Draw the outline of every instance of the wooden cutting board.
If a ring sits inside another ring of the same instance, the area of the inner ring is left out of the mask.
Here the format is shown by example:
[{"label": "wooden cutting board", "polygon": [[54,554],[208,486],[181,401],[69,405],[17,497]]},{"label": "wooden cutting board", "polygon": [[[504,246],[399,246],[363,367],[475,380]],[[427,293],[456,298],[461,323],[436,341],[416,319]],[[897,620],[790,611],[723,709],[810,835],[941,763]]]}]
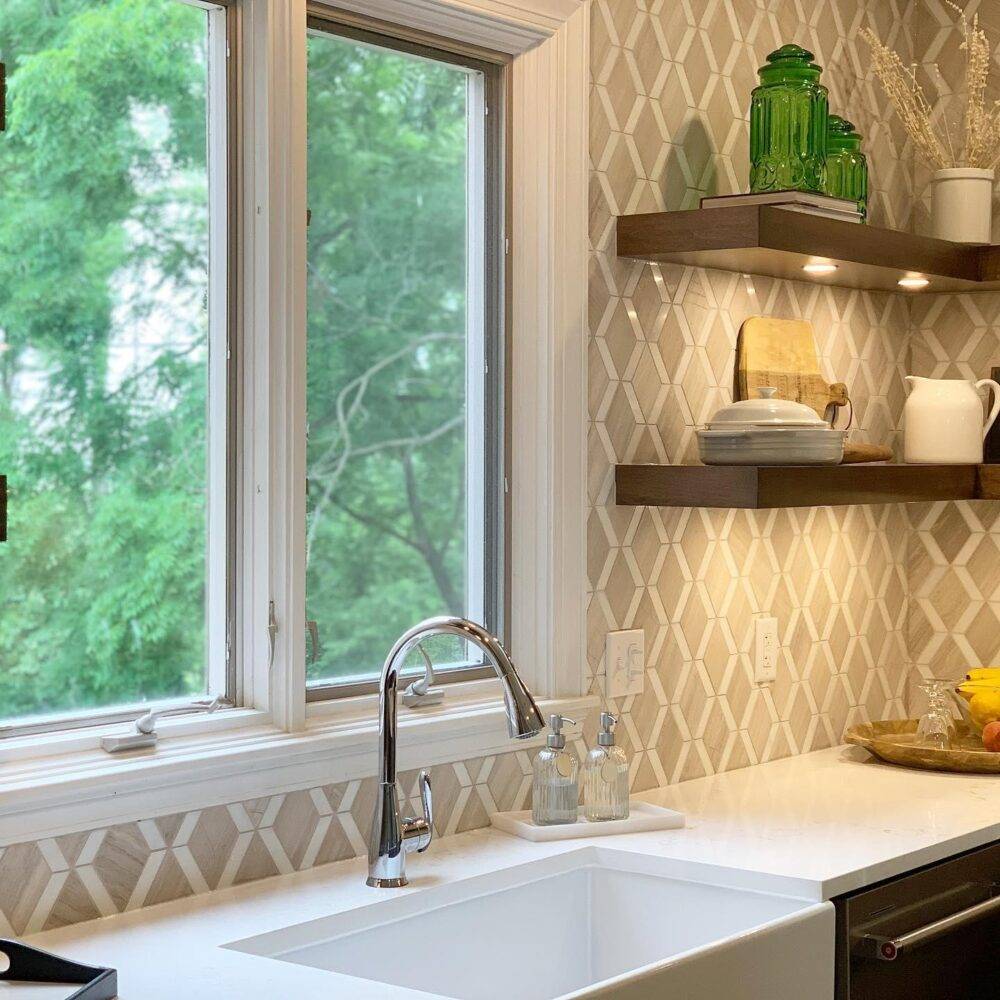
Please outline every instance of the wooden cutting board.
[{"label": "wooden cutting board", "polygon": [[892,449],[885,446],[860,443],[845,443],[842,464],[854,464],[891,461],[893,457]]},{"label": "wooden cutting board", "polygon": [[751,317],[743,323],[738,337],[734,392],[737,399],[757,398],[759,387],[776,387],[778,397],[803,403],[813,408],[819,416],[825,418],[827,409],[832,404],[840,408],[849,402],[845,383],[828,383],[821,373],[811,324],[807,321],[782,319],[770,317]]}]

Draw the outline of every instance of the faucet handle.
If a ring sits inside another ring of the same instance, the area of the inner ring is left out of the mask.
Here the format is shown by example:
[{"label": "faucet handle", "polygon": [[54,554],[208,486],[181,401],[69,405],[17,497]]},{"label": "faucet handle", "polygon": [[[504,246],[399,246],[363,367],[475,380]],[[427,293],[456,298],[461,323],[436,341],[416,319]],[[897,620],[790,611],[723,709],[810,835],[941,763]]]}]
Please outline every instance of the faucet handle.
[{"label": "faucet handle", "polygon": [[421,851],[426,849],[433,835],[433,800],[431,780],[427,771],[422,770],[419,775],[419,781],[422,804],[425,820],[429,831],[427,843],[421,849]]},{"label": "faucet handle", "polygon": [[404,849],[407,853],[414,851],[421,853],[427,850],[433,838],[433,802],[431,781],[427,771],[421,770],[418,779],[424,815],[420,817],[403,819],[402,830]]}]

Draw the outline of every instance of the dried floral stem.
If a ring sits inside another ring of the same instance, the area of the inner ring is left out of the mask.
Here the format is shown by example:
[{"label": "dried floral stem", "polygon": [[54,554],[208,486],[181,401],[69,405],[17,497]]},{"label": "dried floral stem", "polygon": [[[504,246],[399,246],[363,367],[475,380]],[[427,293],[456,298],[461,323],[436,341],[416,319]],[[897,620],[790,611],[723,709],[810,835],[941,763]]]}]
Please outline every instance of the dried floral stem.
[{"label": "dried floral stem", "polygon": [[[945,2],[958,13],[963,42],[960,49],[966,53],[966,69],[962,111],[961,153],[955,143],[946,111],[939,115],[944,134],[942,138],[936,125],[934,111],[918,79],[915,67],[907,67],[897,53],[881,42],[870,28],[863,29],[861,34],[871,47],[874,70],[916,150],[933,168],[968,167],[992,169],[1000,165],[1000,100],[987,102],[991,55],[989,40],[976,15],[970,21],[964,10],[949,0]],[[942,80],[940,69],[935,65],[938,81]]]}]

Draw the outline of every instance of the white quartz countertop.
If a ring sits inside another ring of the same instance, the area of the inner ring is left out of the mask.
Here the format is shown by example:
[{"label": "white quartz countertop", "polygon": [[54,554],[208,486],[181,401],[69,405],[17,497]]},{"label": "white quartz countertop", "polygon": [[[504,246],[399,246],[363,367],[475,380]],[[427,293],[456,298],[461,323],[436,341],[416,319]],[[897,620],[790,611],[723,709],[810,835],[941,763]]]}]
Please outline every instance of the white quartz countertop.
[{"label": "white quartz countertop", "polygon": [[[437,840],[426,854],[408,858],[411,881],[408,892],[594,844],[667,858],[677,876],[815,900],[827,899],[1000,838],[1000,778],[910,771],[878,764],[856,749],[835,748],[666,788],[641,796],[687,814],[686,829],[550,843],[530,843],[488,829]],[[91,964],[117,967],[122,1000],[166,1000],[233,997],[241,1000],[414,998],[423,994],[226,949],[225,944],[297,923],[379,902],[383,894],[364,885],[365,861],[357,859],[35,935],[27,943]],[[19,987],[0,984],[0,1000],[56,1000],[67,995],[66,987]]]}]

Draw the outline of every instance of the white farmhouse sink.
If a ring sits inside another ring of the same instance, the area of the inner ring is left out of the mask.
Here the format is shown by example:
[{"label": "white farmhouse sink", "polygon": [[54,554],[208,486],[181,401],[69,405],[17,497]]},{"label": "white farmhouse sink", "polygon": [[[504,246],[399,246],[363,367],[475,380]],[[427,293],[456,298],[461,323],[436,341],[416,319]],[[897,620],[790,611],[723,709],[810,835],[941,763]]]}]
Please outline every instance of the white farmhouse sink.
[{"label": "white farmhouse sink", "polygon": [[699,1000],[827,1000],[833,996],[833,905],[670,878],[661,858],[590,847],[482,876],[385,899],[355,910],[232,943],[232,949],[444,997],[466,1000],[548,1000],[555,998],[613,996],[637,1000],[655,997]]}]

